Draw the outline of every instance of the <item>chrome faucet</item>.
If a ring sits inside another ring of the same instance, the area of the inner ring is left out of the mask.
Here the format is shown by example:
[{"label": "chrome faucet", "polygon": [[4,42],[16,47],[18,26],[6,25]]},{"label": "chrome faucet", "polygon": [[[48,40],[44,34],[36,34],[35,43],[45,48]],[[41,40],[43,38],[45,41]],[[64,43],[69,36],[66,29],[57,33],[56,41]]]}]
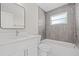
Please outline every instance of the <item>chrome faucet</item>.
[{"label": "chrome faucet", "polygon": [[16,30],[16,36],[18,36],[19,32],[20,31]]}]

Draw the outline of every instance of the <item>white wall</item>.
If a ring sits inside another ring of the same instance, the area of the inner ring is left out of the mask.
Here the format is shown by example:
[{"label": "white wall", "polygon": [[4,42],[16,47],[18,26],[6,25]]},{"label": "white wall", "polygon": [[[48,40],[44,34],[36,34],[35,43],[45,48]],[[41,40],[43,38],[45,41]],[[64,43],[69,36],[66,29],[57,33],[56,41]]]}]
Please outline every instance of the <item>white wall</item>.
[{"label": "white wall", "polygon": [[25,8],[25,29],[20,30],[20,31],[25,32],[27,33],[25,34],[38,34],[38,6],[36,4],[32,3],[29,3],[25,4],[20,4],[23,5]]}]

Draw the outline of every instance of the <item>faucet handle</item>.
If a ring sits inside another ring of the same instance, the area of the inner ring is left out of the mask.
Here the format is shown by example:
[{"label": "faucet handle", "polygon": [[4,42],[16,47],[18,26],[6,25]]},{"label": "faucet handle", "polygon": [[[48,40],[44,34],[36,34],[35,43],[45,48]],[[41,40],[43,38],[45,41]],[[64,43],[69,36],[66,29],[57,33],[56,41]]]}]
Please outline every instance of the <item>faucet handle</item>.
[{"label": "faucet handle", "polygon": [[20,31],[16,30],[16,36],[18,36],[19,32]]}]

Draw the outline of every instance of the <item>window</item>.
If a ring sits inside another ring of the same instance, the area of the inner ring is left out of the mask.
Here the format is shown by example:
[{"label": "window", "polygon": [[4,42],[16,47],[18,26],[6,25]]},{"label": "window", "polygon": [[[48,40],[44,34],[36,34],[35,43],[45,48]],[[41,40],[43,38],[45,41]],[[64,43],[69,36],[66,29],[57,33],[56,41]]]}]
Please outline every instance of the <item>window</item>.
[{"label": "window", "polygon": [[67,12],[63,12],[65,13],[61,13],[56,15],[51,16],[50,19],[51,25],[58,24],[67,24]]}]

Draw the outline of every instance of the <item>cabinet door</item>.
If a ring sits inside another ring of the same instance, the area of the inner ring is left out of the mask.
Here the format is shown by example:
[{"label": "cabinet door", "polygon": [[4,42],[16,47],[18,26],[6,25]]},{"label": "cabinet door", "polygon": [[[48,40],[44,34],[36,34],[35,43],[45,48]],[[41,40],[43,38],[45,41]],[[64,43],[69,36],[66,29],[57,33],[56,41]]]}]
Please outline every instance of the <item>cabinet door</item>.
[{"label": "cabinet door", "polygon": [[24,56],[24,49],[23,49],[16,45],[17,46],[13,45],[9,45],[11,46],[6,46],[0,47],[0,56]]}]

